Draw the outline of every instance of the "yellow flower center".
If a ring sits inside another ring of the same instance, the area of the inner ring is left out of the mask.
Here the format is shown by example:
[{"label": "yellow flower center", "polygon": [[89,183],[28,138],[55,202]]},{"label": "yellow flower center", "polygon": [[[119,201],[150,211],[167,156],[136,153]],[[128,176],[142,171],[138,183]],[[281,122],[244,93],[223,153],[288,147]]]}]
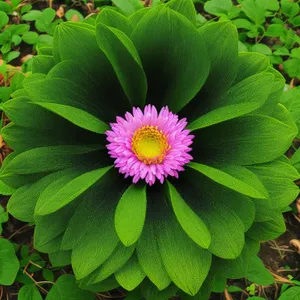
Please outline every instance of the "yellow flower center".
[{"label": "yellow flower center", "polygon": [[160,130],[159,130],[157,126],[151,126],[147,125],[136,130],[132,138],[132,150],[140,161],[142,161],[146,164],[158,164],[162,162],[166,155],[168,150],[171,148],[168,143],[166,135]]}]

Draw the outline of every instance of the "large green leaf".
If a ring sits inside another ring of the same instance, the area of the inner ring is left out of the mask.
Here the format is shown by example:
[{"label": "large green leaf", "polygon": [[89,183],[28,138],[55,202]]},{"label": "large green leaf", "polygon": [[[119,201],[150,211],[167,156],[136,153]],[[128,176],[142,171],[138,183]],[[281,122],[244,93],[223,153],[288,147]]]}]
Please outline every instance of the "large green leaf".
[{"label": "large green leaf", "polygon": [[217,274],[222,277],[233,279],[237,279],[242,278],[246,276],[248,270],[249,260],[249,254],[248,249],[246,243],[243,249],[243,250],[239,256],[235,259],[224,259],[216,258],[213,262],[212,272]]},{"label": "large green leaf", "polygon": [[143,106],[145,103],[147,91],[147,81],[146,76],[143,70],[139,55],[134,45],[127,35],[121,31],[115,28],[106,26],[105,24],[98,22],[96,29],[96,39],[100,49],[104,52],[114,69],[122,86],[125,93],[133,106]]},{"label": "large green leaf", "polygon": [[32,66],[32,72],[35,73],[41,73],[46,74],[54,67],[55,63],[53,56],[47,55],[38,55],[33,57]]},{"label": "large green leaf", "polygon": [[[157,239],[155,234],[154,225],[148,212],[147,216],[143,230],[137,244],[136,250],[139,262],[142,268],[148,277],[159,290],[167,288],[171,282],[171,280],[163,264],[161,256],[159,252],[158,243]],[[148,211],[149,213],[149,206]]]},{"label": "large green leaf", "polygon": [[201,247],[207,249],[211,242],[211,237],[209,232],[206,226],[200,218],[187,204],[182,198],[175,188],[172,184],[168,182],[169,195],[173,208],[175,214],[178,221],[182,227],[191,239]]},{"label": "large green leaf", "polygon": [[46,297],[46,300],[70,300],[68,299],[77,300],[93,300],[95,297],[94,293],[87,291],[82,290],[79,288],[73,275],[67,274],[66,274],[59,277],[49,292]]},{"label": "large green leaf", "polygon": [[278,299],[281,300],[291,300],[291,299],[295,300],[299,300],[300,298],[300,287],[298,286],[293,286],[295,287],[291,287],[283,293],[282,293]]},{"label": "large green leaf", "polygon": [[7,210],[11,214],[16,218],[24,222],[34,222],[34,210],[38,199],[43,190],[54,181],[60,178],[66,172],[69,170],[65,170],[63,171],[57,172],[44,177],[36,182],[30,183],[25,185],[20,188],[13,194],[8,203]]},{"label": "large green leaf", "polygon": [[246,53],[239,53],[238,58],[238,69],[234,84],[235,84],[249,77],[267,70],[270,66],[270,62],[267,56],[259,53],[252,52],[248,52]]},{"label": "large green leaf", "polygon": [[[257,180],[256,185],[253,186],[253,179],[249,185],[248,181],[248,173],[250,178],[256,176],[245,168],[237,166],[231,165],[227,165],[222,171],[222,168],[220,169],[206,165],[192,162],[189,166],[218,183],[238,192],[253,198],[260,198],[265,199],[268,197],[264,194],[267,194],[263,186],[260,181],[256,178]],[[236,171],[237,174],[231,175],[231,170],[232,172]],[[245,176],[240,176],[240,173],[247,175]],[[266,193],[262,193],[261,191],[262,190]]]},{"label": "large green leaf", "polygon": [[112,9],[108,7],[105,7],[105,8],[101,10],[96,20],[96,24],[101,23],[102,23],[110,27],[116,28],[117,29],[123,32],[127,35],[130,36],[131,33],[133,29],[133,27],[131,23],[128,18],[127,18],[123,15],[115,10]]},{"label": "large green leaf", "polygon": [[249,202],[244,199],[244,196],[229,190],[219,185],[197,171],[192,169],[187,169],[181,176],[181,180],[176,183],[176,187],[187,203],[200,217],[206,225],[211,235],[211,243],[208,249],[216,256],[226,259],[233,259],[239,256],[244,246],[244,236],[245,226],[240,217],[246,215],[239,211],[235,212],[236,202],[240,202],[240,206],[246,209],[251,209],[251,217],[247,222],[251,224],[251,218],[253,220],[254,216],[253,207],[249,206]]},{"label": "large green leaf", "polygon": [[204,43],[196,29],[184,16],[165,6],[157,6],[146,13],[136,27],[132,34],[131,38],[139,53],[148,81],[148,88],[147,101],[152,104],[160,106],[166,104],[172,111],[176,112],[183,108],[197,93],[207,78],[209,67],[209,61]]},{"label": "large green leaf", "polygon": [[119,284],[125,289],[130,291],[136,288],[142,281],[145,277],[146,276],[141,267],[136,256],[137,255],[133,255],[126,264],[122,267],[115,273],[115,277]]},{"label": "large green leaf", "polygon": [[132,184],[125,192],[122,196],[120,200],[116,209],[115,216],[115,225],[116,231],[120,239],[125,246],[129,246],[135,243],[138,239],[142,231],[144,225],[146,212],[146,185],[140,186],[141,185]]},{"label": "large green leaf", "polygon": [[43,147],[31,149],[27,151],[21,153],[17,155],[8,163],[6,167],[2,170],[1,177],[5,177],[11,173],[18,174],[27,174],[47,172],[59,170],[79,164],[82,160],[81,155],[90,153],[95,151],[103,147],[98,145],[83,146],[75,145],[63,145],[61,146]]},{"label": "large green leaf", "polygon": [[177,290],[178,292],[178,287],[173,284],[170,285],[165,289],[161,291],[160,291],[148,280],[144,280],[141,285],[141,291],[145,299],[158,300],[162,300],[169,299],[176,295]]},{"label": "large green leaf", "polygon": [[17,273],[19,269],[19,262],[17,257],[16,256],[15,251],[13,246],[9,241],[4,239],[5,238],[0,238],[0,284],[3,285],[12,285],[16,277]]},{"label": "large green leaf", "polygon": [[210,67],[209,75],[203,87],[193,100],[186,107],[183,111],[183,115],[187,116],[190,121],[192,121],[198,118],[204,113],[207,112],[207,107],[210,107],[214,103],[218,103],[218,98],[224,95],[224,94],[233,83],[238,69],[238,40],[236,27],[230,22],[217,22],[215,23],[210,23],[201,27],[199,31],[201,38],[205,43],[208,53],[211,66]]},{"label": "large green leaf", "polygon": [[194,130],[202,128],[241,116],[251,112],[262,106],[269,96],[273,83],[274,75],[265,71],[264,73],[260,73],[247,78],[233,86],[222,96],[214,102],[207,104],[206,111],[209,110],[208,112],[191,123],[189,124],[188,129]]},{"label": "large green leaf", "polygon": [[123,192],[127,187],[127,183],[121,178],[117,176],[116,170],[112,169],[100,179],[101,180],[85,193],[83,201],[80,204],[70,222],[64,236],[61,250],[68,250],[73,248],[72,255],[72,265],[76,278],[81,279],[93,272],[95,270],[111,256],[119,241],[117,234],[114,228],[114,213],[118,202]]},{"label": "large green leaf", "polygon": [[51,78],[53,77],[42,80],[37,80],[28,82],[24,82],[24,87],[30,98],[34,102],[53,103],[65,105],[73,106],[80,109],[87,110],[90,112],[96,111],[93,107],[89,102],[88,95],[85,89],[79,85],[73,82],[68,78]]},{"label": "large green leaf", "polygon": [[263,222],[258,222],[254,223],[247,233],[247,235],[251,238],[255,240],[261,241],[265,241],[277,238],[279,236],[285,232],[286,228],[283,216],[279,211],[277,214],[273,214],[273,219]]},{"label": "large green leaf", "polygon": [[82,194],[105,175],[107,171],[111,169],[111,167],[107,167],[105,168],[101,168],[84,173],[79,175],[74,178],[74,176],[67,176],[65,181],[64,179],[56,186],[50,185],[48,189],[50,192],[51,190],[50,194],[44,191],[39,198],[36,206],[35,213],[39,215],[47,215],[56,211],[63,207],[75,199]]},{"label": "large green leaf", "polygon": [[65,105],[53,103],[34,102],[38,105],[64,118],[74,124],[80,127],[85,129],[96,133],[103,134],[109,129],[108,125],[96,117],[85,111],[74,107],[69,105]]},{"label": "large green leaf", "polygon": [[[61,243],[61,235],[66,229],[77,207],[81,200],[82,199],[77,199],[60,210],[46,216],[35,216],[34,220],[36,225],[34,236],[34,247],[40,251],[48,253],[54,252],[52,250],[52,242],[59,237]],[[49,244],[51,245],[50,250],[48,250]]]},{"label": "large green leaf", "polygon": [[96,270],[91,274],[91,278],[89,281],[91,284],[103,281],[104,280],[113,274],[119,269],[129,260],[133,253],[135,249],[135,245],[133,245],[129,247],[125,247],[123,244],[119,243],[110,257]]},{"label": "large green leaf", "polygon": [[57,26],[54,34],[53,51],[56,61],[72,60],[74,64],[78,66],[78,73],[73,71],[73,75],[68,78],[72,81],[78,82],[82,80],[81,77],[85,77],[88,79],[85,85],[80,87],[87,91],[89,95],[86,101],[90,99],[94,102],[96,108],[98,108],[99,118],[104,121],[110,121],[119,115],[130,109],[129,102],[126,98],[115,72],[112,67],[105,54],[100,50],[96,41],[95,27],[88,24],[76,22],[66,22]]},{"label": "large green leaf", "polygon": [[272,209],[282,209],[284,208],[294,201],[299,193],[299,188],[295,185],[293,181],[299,179],[299,174],[293,167],[285,157],[280,158],[282,159],[278,159],[269,163],[248,167],[251,171],[257,175],[268,191],[269,195],[270,202],[272,206]]},{"label": "large green leaf", "polygon": [[165,5],[167,6],[183,15],[190,21],[195,25],[196,25],[196,12],[194,2],[191,0],[171,0]]},{"label": "large green leaf", "polygon": [[170,204],[166,201],[164,193],[163,187],[157,187],[157,189],[148,192],[148,204],[150,207],[150,219],[155,228],[155,235],[158,241],[159,251],[165,267],[172,281],[181,289],[185,292],[191,295],[195,295],[198,291],[207,276],[211,263],[211,253],[207,250],[200,247],[190,239],[181,227],[176,218]]},{"label": "large green leaf", "polygon": [[297,133],[297,129],[293,126],[274,118],[263,115],[250,115],[241,117],[231,120],[197,131],[193,146],[196,153],[194,157],[197,161],[206,159],[218,161],[222,163],[225,161],[230,164],[236,164],[247,165],[267,162],[275,159],[282,155],[289,147],[293,139]]}]

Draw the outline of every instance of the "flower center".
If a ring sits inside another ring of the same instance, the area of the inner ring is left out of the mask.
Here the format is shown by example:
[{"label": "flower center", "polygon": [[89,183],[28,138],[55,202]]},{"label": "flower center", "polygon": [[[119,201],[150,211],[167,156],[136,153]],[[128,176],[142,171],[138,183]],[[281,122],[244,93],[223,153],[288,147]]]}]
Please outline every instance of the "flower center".
[{"label": "flower center", "polygon": [[131,146],[132,144],[132,150],[140,161],[144,162],[146,164],[157,164],[162,163],[168,151],[171,147],[168,143],[166,135],[160,130],[159,130],[157,126],[151,126],[147,125],[140,128],[135,131],[133,136]]}]

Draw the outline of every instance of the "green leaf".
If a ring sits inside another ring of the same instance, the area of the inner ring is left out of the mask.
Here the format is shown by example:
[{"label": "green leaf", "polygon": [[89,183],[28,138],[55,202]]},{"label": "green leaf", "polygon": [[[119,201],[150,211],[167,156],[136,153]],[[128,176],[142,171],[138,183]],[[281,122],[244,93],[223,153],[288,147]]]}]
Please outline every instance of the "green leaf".
[{"label": "green leaf", "polygon": [[[220,170],[216,168],[210,166],[191,162],[193,163],[189,163],[189,166],[218,183],[238,192],[251,197],[254,198],[266,199],[266,193],[268,192],[262,193],[261,191],[261,187],[263,188],[262,184],[258,181],[259,185],[254,187],[252,181],[250,185],[247,180],[248,170],[242,167],[227,165],[225,169],[227,171]],[[237,176],[233,175],[233,177],[230,173],[238,168],[238,172]],[[239,178],[240,173],[247,174],[244,178]],[[249,175],[251,178],[251,172]]]},{"label": "green leaf", "polygon": [[24,5],[21,7],[21,13],[22,15],[28,12],[32,9],[32,5],[28,4]]},{"label": "green leaf", "polygon": [[256,52],[266,55],[272,55],[272,51],[267,45],[263,44],[256,44],[252,46],[251,49],[252,52]]},{"label": "green leaf", "polygon": [[300,299],[300,287],[294,286],[296,287],[291,287],[288,289],[283,293],[282,293],[278,299],[279,300],[296,300]]},{"label": "green leaf", "polygon": [[111,169],[111,167],[107,167],[98,169],[82,174],[59,187],[53,188],[54,191],[51,196],[43,197],[43,192],[38,200],[36,207],[35,213],[39,215],[47,215],[56,211],[65,206],[72,201],[82,194],[101,178],[101,177],[105,175],[107,171]]},{"label": "green leaf", "polygon": [[[73,248],[72,255],[72,266],[77,279],[82,279],[91,273],[95,270],[110,257],[119,242],[119,239],[114,228],[114,213],[121,194],[127,187],[127,183],[123,179],[118,177],[116,170],[112,169],[95,184],[92,188],[88,190],[72,218],[64,235],[62,246],[62,250],[68,250]],[[105,243],[99,243],[99,241],[105,241]],[[89,218],[85,217],[89,214]]]},{"label": "green leaf", "polygon": [[19,269],[19,262],[17,257],[16,256],[15,251],[13,246],[9,241],[4,239],[5,238],[0,238],[0,284],[3,285],[8,285],[6,286],[12,285],[16,277],[17,273]]},{"label": "green leaf", "polygon": [[267,221],[254,223],[250,229],[247,233],[248,236],[253,239],[258,241],[275,239],[286,231],[286,228],[285,223],[283,217],[281,213],[276,213],[276,214],[272,216],[272,219]]},{"label": "green leaf", "polygon": [[49,35],[45,34],[41,34],[40,36],[39,34],[38,40],[37,42],[38,46],[52,46],[53,41],[53,37]]},{"label": "green leaf", "polygon": [[54,276],[53,272],[45,268],[42,270],[42,274],[45,280],[53,282],[54,280]]},{"label": "green leaf", "polygon": [[136,256],[135,255],[130,258],[128,262],[115,273],[115,277],[119,284],[125,289],[130,291],[134,289],[142,282],[145,277],[146,276],[141,267],[138,261]]},{"label": "green leaf", "polygon": [[204,6],[204,10],[209,13],[213,15],[220,16],[228,15],[229,10],[231,9],[233,5],[231,0],[213,0],[205,2]]},{"label": "green leaf", "polygon": [[129,247],[125,247],[123,244],[119,243],[110,257],[96,270],[90,275],[91,279],[89,280],[89,284],[100,282],[106,279],[110,276],[112,275],[118,270],[129,260],[133,253],[135,249],[135,245]]},{"label": "green leaf", "polygon": [[1,28],[8,24],[9,20],[9,19],[6,13],[0,10],[0,28]]},{"label": "green leaf", "polygon": [[287,56],[291,55],[290,54],[289,50],[285,47],[281,47],[277,49],[275,49],[277,50],[273,52],[274,55]]},{"label": "green leaf", "polygon": [[[151,282],[144,280],[142,284],[141,285],[141,289],[142,293],[145,298],[145,299],[158,300],[162,300],[169,299],[176,295],[177,290],[178,292],[178,287],[177,287],[173,284],[172,284],[168,287],[162,291],[159,291]],[[142,299],[140,298],[136,299],[138,300]]]},{"label": "green leaf", "polygon": [[50,8],[46,8],[41,14],[39,18],[36,20],[35,25],[36,29],[40,31],[41,32],[46,32],[48,31],[50,26],[56,15],[56,13],[54,9]]},{"label": "green leaf", "polygon": [[[188,168],[184,173],[180,181],[176,185],[177,189],[191,208],[197,213],[206,225],[211,235],[211,243],[209,247],[210,252],[219,257],[226,259],[233,259],[239,256],[244,246],[244,232],[247,226],[253,222],[254,216],[253,206],[249,205],[249,201],[244,196],[232,191],[225,189],[210,179],[195,170]],[[243,209],[247,209],[251,218],[247,220],[245,226],[240,217],[245,216]],[[239,210],[237,209],[239,201],[242,208]]]},{"label": "green leaf", "polygon": [[118,204],[115,214],[115,225],[116,231],[122,243],[127,247],[135,243],[138,239],[142,231],[144,224],[145,220],[146,208],[146,186],[140,186],[133,183],[125,192],[122,196]]},{"label": "green leaf", "polygon": [[300,58],[294,58],[292,59],[291,59],[284,61],[283,65],[284,69],[291,78],[295,77],[300,78]]},{"label": "green leaf", "polygon": [[20,56],[20,52],[18,51],[12,51],[8,53],[4,56],[4,60],[5,59],[7,63],[11,61]]},{"label": "green leaf", "polygon": [[45,216],[41,216],[35,215],[34,220],[36,225],[34,235],[34,247],[40,251],[47,253],[56,252],[60,250],[60,245],[62,241],[62,237],[63,233],[67,228],[71,218],[79,203],[81,199],[77,199],[68,205],[64,207],[60,210],[54,213]]},{"label": "green leaf", "polygon": [[288,0],[281,0],[281,12],[290,18],[291,18],[297,15],[299,12],[300,11],[299,4],[293,1],[292,2]]},{"label": "green leaf", "polygon": [[218,276],[226,278],[234,279],[238,279],[246,276],[248,268],[249,262],[249,257],[250,255],[248,251],[247,245],[245,244],[244,248],[240,255],[235,259],[228,260],[227,258],[226,260],[222,259],[216,258],[213,264],[212,271],[212,273],[218,274]]},{"label": "green leaf", "polygon": [[29,150],[21,153],[15,157],[10,162],[2,172],[1,177],[9,176],[10,173],[17,174],[24,174],[39,173],[53,171],[62,169],[76,165],[76,161],[80,162],[80,154],[86,154],[97,150],[103,147],[98,145],[86,146],[79,146],[64,145],[60,146],[46,147],[34,148]]},{"label": "green leaf", "polygon": [[10,199],[8,203],[7,210],[15,217],[24,222],[34,222],[34,211],[38,198],[44,189],[54,181],[55,181],[62,176],[61,172],[57,172],[44,177],[41,179],[33,183],[25,184],[14,193]]},{"label": "green leaf", "polygon": [[22,37],[22,39],[25,43],[30,44],[36,44],[38,40],[38,34],[36,32],[30,31],[25,33],[24,33]]},{"label": "green leaf", "polygon": [[246,15],[248,17],[257,25],[260,25],[265,22],[265,18],[266,8],[264,7],[264,3],[261,2],[263,1],[257,0],[245,0],[241,3],[242,9],[242,10]]},{"label": "green leaf", "polygon": [[81,290],[76,283],[75,279],[73,275],[66,274],[59,277],[49,292],[46,297],[46,300],[59,300],[57,299],[66,300],[70,299],[75,300],[93,300],[95,296],[94,294],[88,291]]},{"label": "green leaf", "polygon": [[[214,105],[223,94],[231,87],[237,72],[238,64],[238,39],[236,27],[230,22],[217,22],[203,25],[199,30],[201,36],[205,43],[208,53],[211,66],[210,67],[209,76],[201,90],[187,106],[183,110],[182,114],[187,116],[189,120],[193,121],[207,111],[207,107]],[[218,89],[214,88],[218,85]]]},{"label": "green leaf", "polygon": [[166,5],[166,6],[171,8],[171,9],[176,11],[183,15],[190,21],[195,25],[196,25],[196,13],[195,6],[192,0],[170,0]]},{"label": "green leaf", "polygon": [[22,16],[22,20],[25,21],[35,21],[41,17],[42,13],[41,11],[37,10],[32,10]]},{"label": "green leaf", "polygon": [[200,218],[185,202],[172,184],[168,182],[168,186],[169,194],[173,209],[178,221],[182,227],[191,239],[201,247],[207,250],[211,242],[211,237],[209,232],[206,226]]},{"label": "green leaf", "polygon": [[133,29],[133,27],[131,23],[128,18],[127,18],[120,13],[114,10],[107,8],[103,8],[100,12],[96,20],[96,24],[100,23],[104,24],[109,27],[112,27],[119,30],[123,32],[129,37]]},{"label": "green leaf", "polygon": [[12,195],[14,193],[15,189],[7,185],[2,181],[0,179],[0,194],[3,195],[7,195],[5,196]]},{"label": "green leaf", "polygon": [[168,287],[171,282],[171,280],[166,270],[159,252],[158,242],[156,238],[154,226],[150,217],[149,216],[149,207],[143,231],[138,241],[136,249],[139,262],[146,275],[159,290],[162,290]]},{"label": "green leaf", "polygon": [[132,14],[136,11],[141,8],[143,8],[141,1],[137,0],[112,0],[112,1],[124,14],[124,15],[128,16]]},{"label": "green leaf", "polygon": [[232,21],[235,26],[240,29],[241,28],[249,30],[252,30],[253,26],[254,27],[253,23],[252,23],[246,19],[237,19]]},{"label": "green leaf", "polygon": [[[100,50],[96,40],[95,31],[95,27],[88,24],[76,22],[66,22],[57,26],[54,34],[53,53],[56,61],[62,61],[71,60],[71,64],[81,70],[77,74],[73,72],[71,76],[67,77],[77,85],[76,92],[79,95],[83,93],[82,88],[82,79],[86,79],[84,102],[86,106],[88,99],[101,120],[110,122],[118,115],[124,114],[124,111],[130,111],[130,104],[122,88],[114,70],[111,64],[104,53]],[[64,67],[58,65],[60,72],[64,71]],[[101,98],[94,90],[101,91]],[[74,99],[70,101],[71,106],[74,106]],[[52,86],[52,94],[56,86]],[[75,99],[79,97],[75,95],[71,97]],[[56,97],[61,93],[57,91]],[[65,80],[61,79],[58,81],[62,82]],[[79,39],[82,43],[77,43]],[[59,91],[63,89],[59,87]],[[70,87],[72,85],[66,84]],[[81,72],[83,72],[83,77]]]},{"label": "green leaf", "polygon": [[232,87],[217,101],[208,104],[205,110],[208,112],[189,124],[188,127],[191,130],[195,130],[203,128],[229,120],[251,112],[262,106],[268,97],[273,83],[274,77],[271,73],[264,72],[246,78]]},{"label": "green leaf", "polygon": [[249,261],[248,271],[246,276],[248,280],[257,284],[265,286],[272,284],[275,282],[273,277],[269,271],[265,268],[262,262],[257,256],[253,256]]},{"label": "green leaf", "polygon": [[119,30],[105,25],[101,23],[98,23],[96,29],[96,36],[97,42],[100,48],[105,54],[111,63],[117,75],[125,93],[133,106],[143,106],[145,102],[147,91],[147,81],[146,76],[143,70],[139,55],[134,45],[127,35]]},{"label": "green leaf", "polygon": [[155,228],[155,236],[157,237],[160,254],[164,265],[172,281],[181,289],[185,292],[191,295],[195,295],[198,291],[206,278],[211,264],[211,252],[200,247],[191,240],[184,231],[176,219],[171,206],[166,200],[162,186],[159,190],[148,191],[148,206],[150,206],[149,217]]},{"label": "green leaf", "polygon": [[42,297],[38,289],[35,284],[30,284],[32,285],[25,285],[19,290],[18,295],[18,300],[42,300]]},{"label": "green leaf", "polygon": [[265,31],[265,36],[276,37],[280,37],[282,34],[284,30],[284,26],[280,24],[271,24],[267,29],[266,33]]},{"label": "green leaf", "polygon": [[[236,164],[247,165],[267,162],[275,159],[282,155],[289,147],[293,139],[297,134],[297,130],[294,125],[287,124],[283,121],[268,116],[260,115],[252,115],[250,116],[244,116],[218,124],[196,132],[196,138],[194,141],[193,148],[198,150],[197,155],[194,156],[195,159],[210,159],[221,163],[225,161],[229,164]],[[201,141],[201,150],[197,142],[197,141]],[[219,140],[214,140],[217,135]],[[276,148],[273,147],[276,143]],[[289,113],[286,111],[285,114]]]},{"label": "green leaf", "polygon": [[74,9],[70,9],[66,12],[65,17],[67,20],[68,21],[83,21],[84,19],[83,15],[81,13]]},{"label": "green leaf", "polygon": [[283,159],[278,160],[268,163],[255,166],[248,167],[251,171],[255,173],[264,185],[267,190],[268,190],[270,202],[272,206],[272,208],[277,210],[284,208],[294,201],[299,193],[299,189],[294,183],[294,181],[299,179],[299,175],[297,171],[292,167],[288,160],[285,160],[283,156]]},{"label": "green leaf", "polygon": [[36,104],[64,118],[74,124],[89,131],[94,132],[99,134],[103,134],[109,129],[108,125],[96,117],[89,113],[81,109],[76,108],[72,106],[53,103],[33,102]]},{"label": "green leaf", "polygon": [[300,25],[300,16],[297,16],[293,18],[289,21],[292,23],[294,27],[299,27]]},{"label": "green leaf", "polygon": [[32,72],[35,73],[39,73],[46,74],[54,67],[55,63],[53,56],[45,55],[38,55],[33,57],[32,66]]},{"label": "green leaf", "polygon": [[[183,108],[198,92],[208,76],[209,63],[204,43],[196,29],[185,17],[171,9],[163,6],[157,6],[149,11],[136,26],[132,34],[131,38],[139,53],[148,81],[148,92],[147,97],[148,101],[154,105],[168,105],[171,110],[176,112]],[[158,69],[153,66],[160,66]],[[159,36],[156,32],[160,32]],[[177,42],[181,39],[181,43]],[[181,57],[180,61],[177,57]]]},{"label": "green leaf", "polygon": [[52,267],[63,267],[69,265],[71,265],[71,251],[59,251],[57,252],[51,253],[49,254],[49,258]]}]

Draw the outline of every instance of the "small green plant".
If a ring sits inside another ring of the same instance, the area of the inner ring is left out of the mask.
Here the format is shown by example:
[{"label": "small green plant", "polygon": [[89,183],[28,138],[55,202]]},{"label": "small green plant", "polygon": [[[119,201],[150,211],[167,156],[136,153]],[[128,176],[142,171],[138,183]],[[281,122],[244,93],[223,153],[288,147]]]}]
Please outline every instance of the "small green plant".
[{"label": "small green plant", "polygon": [[[245,51],[258,52],[269,56],[271,63],[275,65],[283,64],[284,69],[288,76],[292,78],[296,77],[300,79],[300,61],[298,48],[300,43],[300,39],[298,35],[295,31],[300,25],[299,5],[296,1],[284,0],[261,1],[257,0],[238,0],[239,5],[234,5],[233,1],[229,0],[209,0],[204,5],[204,9],[209,13],[216,16],[221,20],[230,20],[236,25],[239,30],[240,47],[240,51]],[[253,39],[256,41],[253,43]]]},{"label": "small green plant", "polygon": [[[81,288],[96,292],[122,287],[129,292],[140,293],[147,299],[155,299],[153,295],[169,297],[178,293],[183,300],[195,295],[208,300],[211,291],[224,290],[227,279],[247,278],[255,283],[270,284],[274,281],[257,256],[260,241],[276,238],[286,230],[282,213],[300,192],[294,182],[300,176],[284,154],[299,131],[285,106],[279,103],[285,81],[281,74],[272,68],[267,56],[257,53],[238,53],[238,33],[231,21],[209,22],[198,28],[193,0],[174,0],[149,8],[138,7],[121,14],[119,9],[106,8],[91,22],[65,22],[55,27],[52,47],[40,47],[32,65],[32,73],[23,80],[22,88],[13,92],[12,99],[3,103],[3,110],[12,122],[1,131],[4,139],[15,151],[6,158],[1,170],[1,180],[16,190],[9,201],[8,210],[18,220],[35,223],[34,245],[37,250],[50,254],[51,259],[71,262],[76,280]],[[45,31],[51,28],[53,19],[49,17]]]}]

